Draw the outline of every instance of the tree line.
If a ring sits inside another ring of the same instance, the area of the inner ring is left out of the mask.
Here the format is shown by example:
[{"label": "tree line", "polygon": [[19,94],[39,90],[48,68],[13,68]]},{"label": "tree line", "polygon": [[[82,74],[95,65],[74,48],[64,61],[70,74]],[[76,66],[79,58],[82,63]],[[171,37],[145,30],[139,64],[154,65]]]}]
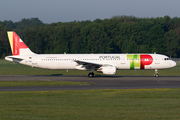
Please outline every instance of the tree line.
[{"label": "tree line", "polygon": [[42,54],[47,53],[52,53],[57,54],[64,53],[154,53],[165,54],[171,57],[180,57],[180,18],[171,18],[167,16],[155,18],[139,18],[131,16],[115,16],[110,19],[106,19],[102,20],[101,19],[97,19],[93,21],[75,21],[63,23],[64,22],[53,23],[49,24],[45,24],[37,18],[23,19],[18,22],[7,21],[0,22],[0,57],[2,58],[7,55],[11,55],[11,52],[8,40],[6,31],[11,30],[15,31],[24,41],[26,44],[33,52]]}]

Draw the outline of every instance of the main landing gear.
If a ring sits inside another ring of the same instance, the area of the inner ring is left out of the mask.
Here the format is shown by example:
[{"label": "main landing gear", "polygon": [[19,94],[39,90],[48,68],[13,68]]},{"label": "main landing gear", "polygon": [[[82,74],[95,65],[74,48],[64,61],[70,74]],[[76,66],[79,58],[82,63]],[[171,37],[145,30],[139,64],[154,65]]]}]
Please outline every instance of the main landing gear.
[{"label": "main landing gear", "polygon": [[91,71],[88,75],[89,79],[90,78],[94,77],[94,73],[92,72]]},{"label": "main landing gear", "polygon": [[158,70],[156,68],[155,71],[155,77],[158,78],[159,77],[158,73]]}]

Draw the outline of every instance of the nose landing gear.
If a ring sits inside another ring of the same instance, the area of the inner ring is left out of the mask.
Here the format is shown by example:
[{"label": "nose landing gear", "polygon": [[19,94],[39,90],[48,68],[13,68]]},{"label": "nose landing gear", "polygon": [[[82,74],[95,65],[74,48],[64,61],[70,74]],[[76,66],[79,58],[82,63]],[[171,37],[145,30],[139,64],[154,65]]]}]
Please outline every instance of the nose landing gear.
[{"label": "nose landing gear", "polygon": [[155,77],[158,78],[159,77],[158,73],[158,70],[156,68],[155,71]]}]

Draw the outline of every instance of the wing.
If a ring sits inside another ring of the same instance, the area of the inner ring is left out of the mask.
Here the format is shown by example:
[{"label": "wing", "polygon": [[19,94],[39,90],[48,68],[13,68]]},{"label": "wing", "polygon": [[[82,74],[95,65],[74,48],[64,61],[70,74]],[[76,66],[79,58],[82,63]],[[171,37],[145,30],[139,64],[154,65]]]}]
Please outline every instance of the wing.
[{"label": "wing", "polygon": [[116,74],[116,68],[118,68],[114,65],[108,64],[102,64],[90,62],[83,61],[77,60],[75,60],[73,61],[79,64],[74,68],[81,70],[92,70],[90,71],[94,70],[98,72],[102,72],[103,74],[112,75]]},{"label": "wing", "polygon": [[105,65],[101,64],[89,62],[77,60],[75,60],[73,61],[79,64],[77,65],[82,65],[82,66],[87,68],[85,69],[90,69],[91,70],[92,69],[96,70]]}]

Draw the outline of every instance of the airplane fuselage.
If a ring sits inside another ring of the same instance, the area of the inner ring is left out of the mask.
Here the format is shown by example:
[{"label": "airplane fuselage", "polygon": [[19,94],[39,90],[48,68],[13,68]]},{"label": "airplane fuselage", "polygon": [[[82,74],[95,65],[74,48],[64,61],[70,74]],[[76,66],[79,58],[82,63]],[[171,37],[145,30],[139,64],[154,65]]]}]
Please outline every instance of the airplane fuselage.
[{"label": "airplane fuselage", "polygon": [[177,64],[175,62],[169,59],[168,58],[167,56],[159,54],[36,54],[32,55],[28,55],[14,56],[11,57],[15,58],[22,58],[23,60],[14,59],[14,60],[10,57],[12,56],[8,56],[4,59],[11,61],[22,64],[34,67],[37,67],[47,69],[78,69],[77,67],[77,63],[74,61],[77,60],[82,61],[90,63],[94,63],[104,65],[108,64],[116,67],[116,69],[164,69],[173,67]]},{"label": "airplane fuselage", "polygon": [[31,51],[15,32],[11,31],[7,32],[9,40],[9,41],[13,55],[5,57],[6,60],[21,64],[27,65],[29,66],[47,69],[63,69],[70,70],[68,69],[87,70],[91,72],[87,75],[92,78],[94,75],[93,71],[102,72],[103,74],[114,75],[116,74],[116,70],[119,69],[155,69],[155,76],[158,77],[157,69],[165,69],[174,67],[177,63],[172,60],[170,60],[167,56],[159,54],[36,54]]}]

